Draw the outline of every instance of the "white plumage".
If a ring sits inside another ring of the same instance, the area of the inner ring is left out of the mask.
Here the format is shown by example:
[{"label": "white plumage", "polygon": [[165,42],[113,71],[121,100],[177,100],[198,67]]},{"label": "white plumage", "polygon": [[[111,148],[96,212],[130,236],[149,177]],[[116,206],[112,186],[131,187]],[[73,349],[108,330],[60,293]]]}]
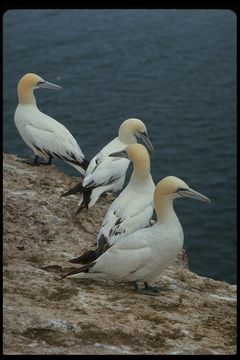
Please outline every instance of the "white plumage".
[{"label": "white plumage", "polygon": [[[191,197],[202,201],[211,202],[208,198],[188,187],[188,185],[180,179],[172,176],[168,176],[160,181],[155,188],[154,197],[154,205],[157,216],[157,222],[151,227],[139,230],[121,238],[98,258],[94,261],[71,272],[64,276],[80,278],[95,278],[110,279],[120,281],[133,281],[138,292],[154,295],[159,294],[159,288],[149,286],[148,282],[157,276],[175,260],[183,245],[184,236],[182,227],[174,210],[173,205],[173,200],[179,197]],[[144,282],[145,288],[141,290],[136,282]]]},{"label": "white plumage", "polygon": [[125,149],[127,145],[137,143],[137,139],[142,139],[150,150],[153,150],[153,147],[148,136],[146,126],[141,120],[135,118],[131,118],[124,121],[119,128],[118,136],[105,146],[102,149],[99,153],[94,156],[89,165],[82,183],[78,184],[61,196],[65,196],[81,192],[80,200],[78,206],[78,212],[85,208],[90,208],[95,204],[101,195],[106,192],[115,192],[121,190],[125,180],[126,172],[129,166],[130,160],[123,158],[117,158],[109,157],[109,154]]},{"label": "white plumage", "polygon": [[28,73],[21,78],[18,84],[18,93],[19,103],[16,109],[14,118],[15,124],[22,138],[25,142],[33,151],[35,155],[34,165],[38,165],[38,156],[50,161],[46,164],[50,164],[52,158],[56,158],[61,159],[77,169],[83,176],[88,164],[81,149],[76,141],[66,127],[49,116],[43,113],[38,109],[35,98],[33,94],[33,90],[40,88],[46,88],[59,90],[61,87],[57,85],[47,82],[37,75],[36,74]]},{"label": "white plumage", "polygon": [[110,154],[110,156],[119,157],[125,157],[133,161],[133,171],[129,183],[125,188],[113,202],[108,209],[97,237],[97,250],[91,250],[79,257],[70,261],[74,263],[85,263],[94,260],[121,237],[136,231],[145,227],[148,225],[153,213],[153,197],[155,186],[150,173],[150,159],[149,154],[145,147],[141,144],[132,144],[122,151]]}]

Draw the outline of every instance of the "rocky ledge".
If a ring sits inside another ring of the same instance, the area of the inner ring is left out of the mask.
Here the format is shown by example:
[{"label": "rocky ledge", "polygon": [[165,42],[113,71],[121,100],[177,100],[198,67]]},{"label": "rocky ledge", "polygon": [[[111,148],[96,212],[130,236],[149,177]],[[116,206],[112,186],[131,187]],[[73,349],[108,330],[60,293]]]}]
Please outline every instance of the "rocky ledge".
[{"label": "rocky ledge", "polygon": [[174,290],[162,292],[157,298],[136,293],[130,284],[101,281],[66,279],[57,281],[62,273],[74,267],[67,261],[93,246],[107,208],[113,199],[112,195],[103,198],[90,211],[75,215],[79,196],[75,195],[60,199],[61,194],[76,183],[79,178],[69,176],[60,171],[54,166],[41,166],[33,167],[18,161],[16,156],[4,154],[3,161],[4,243],[3,286],[4,354],[186,354],[236,354],[236,286],[197,275],[188,269],[186,253],[182,252],[174,265],[168,268],[154,283]]}]

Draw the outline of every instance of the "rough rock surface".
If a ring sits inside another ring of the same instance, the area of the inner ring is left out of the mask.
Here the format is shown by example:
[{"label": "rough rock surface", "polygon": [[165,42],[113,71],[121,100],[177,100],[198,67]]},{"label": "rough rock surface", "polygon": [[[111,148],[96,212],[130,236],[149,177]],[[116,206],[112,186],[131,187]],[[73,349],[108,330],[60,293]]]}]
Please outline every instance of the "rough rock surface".
[{"label": "rough rock surface", "polygon": [[75,195],[64,198],[58,196],[77,182],[77,178],[66,175],[53,166],[43,166],[33,167],[20,162],[12,155],[4,155],[3,199],[4,203],[4,292],[3,299],[4,341],[4,354],[197,354],[236,354],[236,286],[197,275],[187,269],[186,253],[182,253],[174,266],[169,267],[154,283],[175,289],[171,291],[164,291],[158,298],[135,293],[131,284],[100,281],[65,279],[57,281],[61,274],[74,266],[67,261],[93,245],[106,210],[113,198],[112,195],[103,198],[90,211],[75,215],[79,196]]}]

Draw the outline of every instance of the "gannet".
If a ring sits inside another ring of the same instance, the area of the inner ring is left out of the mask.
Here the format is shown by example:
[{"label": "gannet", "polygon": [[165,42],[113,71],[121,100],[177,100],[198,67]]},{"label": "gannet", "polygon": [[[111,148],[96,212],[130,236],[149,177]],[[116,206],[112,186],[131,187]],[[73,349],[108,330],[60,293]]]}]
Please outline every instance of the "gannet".
[{"label": "gannet", "polygon": [[121,151],[110,154],[111,157],[121,157],[130,159],[133,163],[133,171],[129,183],[109,207],[104,218],[102,225],[97,237],[97,249],[88,251],[81,256],[69,261],[73,263],[85,263],[94,260],[107,249],[111,246],[121,237],[136,231],[147,226],[148,225],[153,213],[153,198],[155,187],[150,171],[150,159],[149,154],[145,147],[141,144],[131,144],[128,147]]},{"label": "gannet", "polygon": [[32,73],[27,73],[20,80],[17,87],[19,103],[16,109],[14,118],[15,124],[22,138],[25,142],[33,151],[35,155],[34,161],[30,164],[35,165],[39,164],[38,159],[41,157],[49,161],[43,164],[50,165],[52,158],[57,158],[63,160],[74,167],[83,175],[84,175],[89,162],[85,158],[83,153],[76,141],[69,131],[63,125],[47,115],[43,113],[38,109],[33,92],[36,89],[43,88],[59,90],[63,87],[47,82],[37,75]]},{"label": "gannet", "polygon": [[130,163],[130,160],[125,158],[117,158],[109,157],[109,154],[125,149],[127,145],[137,143],[138,138],[143,141],[150,151],[153,151],[153,146],[149,138],[145,124],[140,120],[136,118],[129,118],[122,123],[118,132],[118,136],[101,149],[101,151],[94,156],[90,162],[84,178],[82,182],[60,196],[65,196],[81,192],[77,213],[85,208],[88,209],[94,205],[102,194],[106,192],[116,192],[122,189],[125,180],[126,172]]},{"label": "gannet", "polygon": [[[134,283],[135,289],[140,293],[151,295],[159,295],[161,288],[157,287],[151,287],[148,282],[156,277],[174,261],[181,250],[183,245],[184,235],[182,227],[176,214],[173,207],[173,200],[180,197],[188,197],[207,202],[211,202],[207,197],[190,188],[183,180],[173,176],[167,176],[157,183],[154,193],[154,206],[157,216],[157,221],[153,226],[139,230],[121,238],[101,255],[95,260],[62,276],[59,280],[65,277],[77,278],[108,279],[119,281],[129,281]],[[139,287],[138,282],[143,282],[146,287],[142,288]]]}]

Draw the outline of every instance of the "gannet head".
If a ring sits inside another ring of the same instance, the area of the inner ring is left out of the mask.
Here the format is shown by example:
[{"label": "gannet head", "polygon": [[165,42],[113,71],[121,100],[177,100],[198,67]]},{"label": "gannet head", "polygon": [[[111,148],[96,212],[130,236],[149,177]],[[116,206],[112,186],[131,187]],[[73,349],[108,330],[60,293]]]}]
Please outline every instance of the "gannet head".
[{"label": "gannet head", "polygon": [[147,156],[149,159],[149,155],[144,145],[136,143],[135,144],[131,144],[121,151],[115,152],[108,155],[111,157],[117,157],[126,158],[133,161],[136,159],[140,159],[139,160]]},{"label": "gannet head", "polygon": [[122,123],[119,129],[118,135],[121,141],[125,142],[127,144],[131,144],[136,143],[138,139],[141,139],[145,144],[150,151],[154,151],[153,145],[152,144],[149,138],[145,124],[139,119],[135,118],[129,118]]},{"label": "gannet head", "polygon": [[140,179],[146,179],[149,177],[150,173],[150,157],[148,152],[144,145],[136,143],[130,145],[121,151],[116,152],[109,154],[109,156],[119,158],[126,158],[132,161],[133,161],[133,168],[134,166],[133,175],[134,177]]},{"label": "gannet head", "polygon": [[33,96],[33,92],[35,89],[44,88],[57,90],[61,90],[63,88],[62,87],[46,81],[42,78],[36,74],[32,73],[26,73],[19,81],[17,90],[18,90],[19,103],[30,103],[35,102],[35,100]]},{"label": "gannet head", "polygon": [[172,176],[168,176],[159,181],[159,182],[156,187],[155,193],[156,197],[168,196],[169,198],[174,200],[175,198],[184,197],[193,198],[202,201],[207,202],[211,202],[207,197],[196,191],[192,189],[182,180],[176,177]]},{"label": "gannet head", "polygon": [[49,89],[62,90],[62,87],[60,86],[46,81],[42,78],[36,74],[32,73],[27,73],[21,78],[18,84],[19,87],[23,87],[31,89],[47,88]]}]

